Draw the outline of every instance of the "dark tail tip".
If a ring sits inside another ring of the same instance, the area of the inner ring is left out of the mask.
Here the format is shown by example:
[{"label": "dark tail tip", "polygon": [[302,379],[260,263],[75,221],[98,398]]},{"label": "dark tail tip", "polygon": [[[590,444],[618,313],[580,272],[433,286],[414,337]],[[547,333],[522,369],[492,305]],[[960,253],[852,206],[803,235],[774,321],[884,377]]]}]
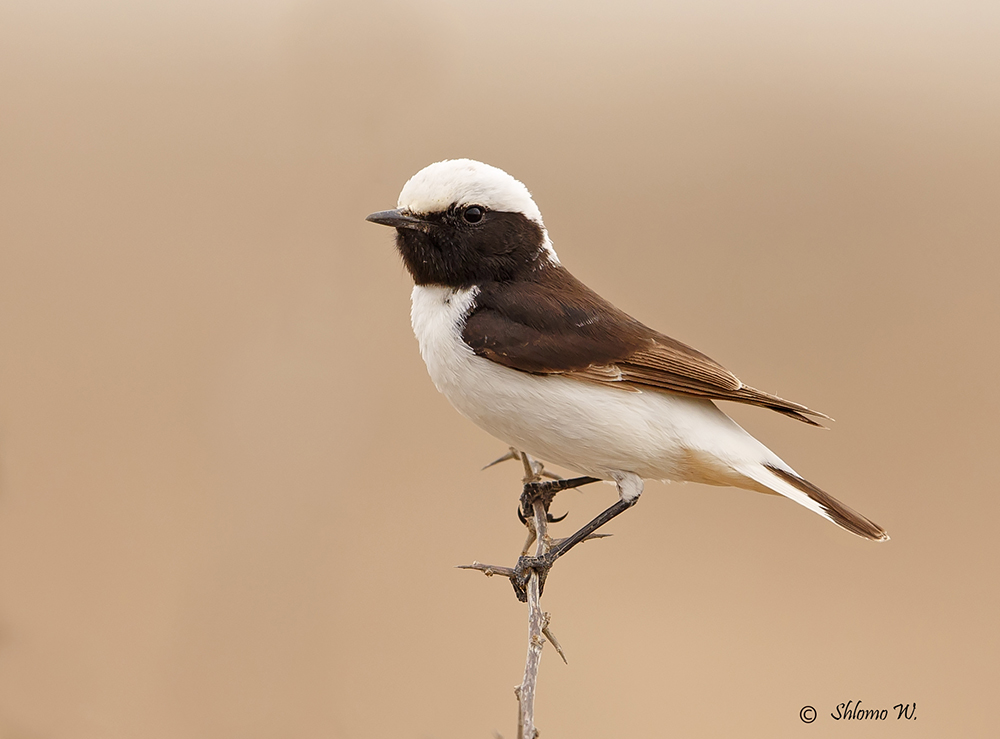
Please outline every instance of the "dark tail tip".
[{"label": "dark tail tip", "polygon": [[766,465],[769,470],[776,475],[813,499],[824,509],[835,523],[854,534],[873,541],[888,541],[890,537],[884,529],[808,481],[780,468]]}]

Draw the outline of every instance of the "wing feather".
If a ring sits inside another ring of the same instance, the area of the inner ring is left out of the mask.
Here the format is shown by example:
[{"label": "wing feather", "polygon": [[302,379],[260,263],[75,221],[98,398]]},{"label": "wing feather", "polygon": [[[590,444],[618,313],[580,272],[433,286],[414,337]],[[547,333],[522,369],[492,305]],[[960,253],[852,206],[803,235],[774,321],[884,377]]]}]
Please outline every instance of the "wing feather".
[{"label": "wing feather", "polygon": [[808,416],[830,418],[805,406],[747,386],[723,366],[689,346],[650,329],[597,295],[560,266],[549,266],[531,280],[515,283],[481,285],[474,307],[463,329],[463,339],[476,354],[513,369],[536,374],[555,374],[625,390],[651,389],[716,400],[727,400],[765,407],[811,425],[821,425]]}]

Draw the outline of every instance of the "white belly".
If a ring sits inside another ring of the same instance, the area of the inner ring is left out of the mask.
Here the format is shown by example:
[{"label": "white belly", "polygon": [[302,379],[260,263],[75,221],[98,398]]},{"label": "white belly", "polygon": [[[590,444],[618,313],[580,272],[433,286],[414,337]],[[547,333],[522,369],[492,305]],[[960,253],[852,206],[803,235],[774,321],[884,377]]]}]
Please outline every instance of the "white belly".
[{"label": "white belly", "polygon": [[630,472],[647,479],[682,480],[741,486],[747,480],[733,468],[749,460],[783,463],[709,401],[653,391],[634,392],[561,377],[533,375],[513,370],[478,356],[461,339],[461,325],[474,300],[476,288],[458,290],[442,287],[417,286],[413,289],[411,319],[422,355],[434,384],[462,414],[499,439],[542,460],[603,479],[612,479],[615,472]]}]

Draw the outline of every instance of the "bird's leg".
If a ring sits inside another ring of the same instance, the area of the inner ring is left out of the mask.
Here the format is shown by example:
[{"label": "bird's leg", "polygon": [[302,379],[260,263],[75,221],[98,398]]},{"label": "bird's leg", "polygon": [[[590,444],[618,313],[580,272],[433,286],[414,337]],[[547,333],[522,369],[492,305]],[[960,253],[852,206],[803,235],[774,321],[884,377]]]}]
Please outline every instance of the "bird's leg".
[{"label": "bird's leg", "polygon": [[[638,500],[643,488],[643,480],[633,473],[623,473],[615,476],[619,494],[619,500],[573,534],[568,537],[556,541],[547,553],[539,557],[520,556],[514,571],[515,575],[511,579],[516,594],[522,601],[526,599],[525,589],[531,569],[539,573],[540,593],[548,572],[556,560],[578,544],[592,536],[601,527],[634,505]],[[529,485],[554,485],[560,483],[577,483],[564,485],[548,494],[548,490],[537,495],[548,495],[542,499],[546,509],[558,490],[594,482],[596,478],[575,478],[570,480],[526,484],[522,496],[522,506],[525,506],[525,497],[530,494]]]},{"label": "bird's leg", "polygon": [[[536,503],[540,503],[545,513],[547,522],[561,519],[554,519],[548,511],[552,501],[558,492],[599,481],[599,478],[585,476],[576,478],[545,481],[532,480],[527,473],[529,469],[526,462],[526,475],[518,513],[519,518],[529,527],[529,536],[515,569],[515,575],[511,580],[516,596],[523,602],[527,599],[526,586],[532,568],[539,573],[539,585],[542,586],[553,561],[570,547],[563,548],[554,557],[551,550],[540,557],[527,557],[527,550],[535,540],[535,532],[533,522],[533,510]],[[585,531],[581,529],[574,537],[579,533],[581,542],[595,530]],[[562,547],[567,540],[560,540],[558,546]]]}]

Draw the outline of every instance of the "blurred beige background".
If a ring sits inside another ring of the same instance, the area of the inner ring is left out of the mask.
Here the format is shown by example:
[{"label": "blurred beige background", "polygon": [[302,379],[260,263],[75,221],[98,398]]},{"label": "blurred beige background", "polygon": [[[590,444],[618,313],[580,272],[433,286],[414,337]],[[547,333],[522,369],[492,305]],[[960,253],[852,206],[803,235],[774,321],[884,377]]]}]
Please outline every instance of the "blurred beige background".
[{"label": "blurred beige background", "polygon": [[[615,538],[583,547],[556,567],[543,600],[571,663],[545,651],[537,717],[544,737],[997,736],[998,671],[998,320],[1000,305],[1000,13],[997,3],[793,2],[387,2],[38,0],[0,3],[0,739],[222,737],[514,737],[514,687],[524,666],[525,614],[506,583],[452,568],[473,560],[512,564],[524,536],[515,514],[520,472],[514,465],[478,471],[505,448],[456,414],[428,381],[407,321],[410,284],[385,229],[363,222],[366,213],[393,206],[402,183],[423,165],[447,157],[476,157],[508,170],[531,187],[565,265],[636,317],[705,351],[754,385],[825,411],[839,420],[823,432],[756,409],[726,409],[804,474],[890,530],[892,542],[878,546],[853,537],[788,501],[726,489],[650,483],[639,506],[611,526]],[[874,708],[917,702],[917,720],[846,726],[829,714],[849,699]],[[611,487],[592,487],[556,500],[570,528],[614,500]],[[806,704],[820,714],[808,727],[798,717]]]}]

